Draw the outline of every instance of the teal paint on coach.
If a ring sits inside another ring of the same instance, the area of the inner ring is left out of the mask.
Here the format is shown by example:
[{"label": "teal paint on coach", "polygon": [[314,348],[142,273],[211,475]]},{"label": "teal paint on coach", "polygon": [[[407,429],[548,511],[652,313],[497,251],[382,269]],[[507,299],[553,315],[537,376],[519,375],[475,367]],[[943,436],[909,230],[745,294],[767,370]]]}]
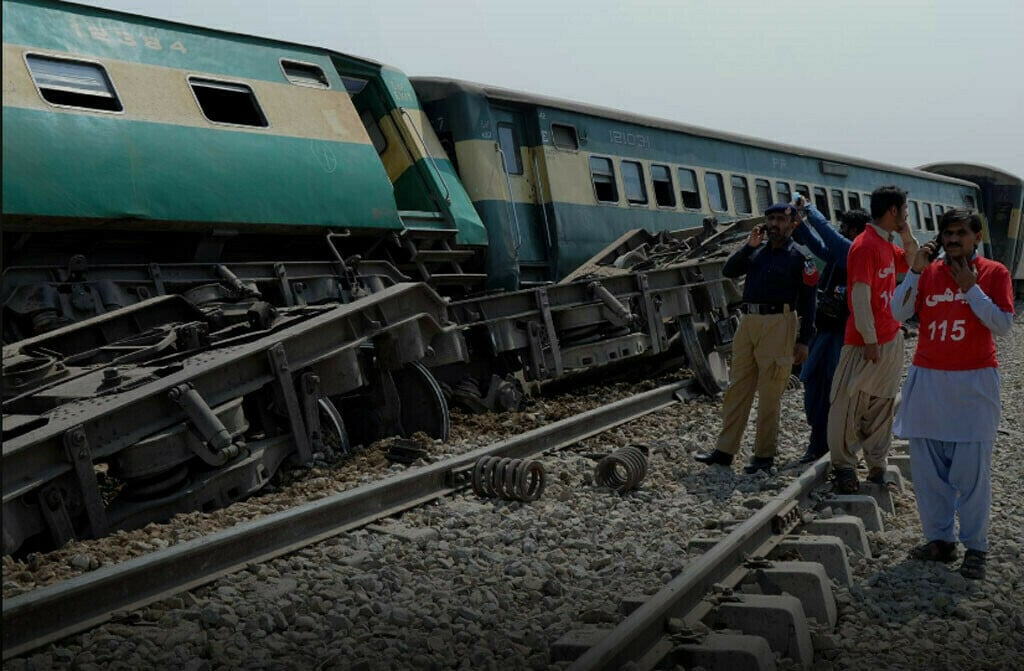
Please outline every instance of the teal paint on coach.
[{"label": "teal paint on coach", "polygon": [[107,220],[131,219],[222,224],[322,226],[401,230],[390,181],[371,145],[134,121],[116,116],[88,114],[57,114],[47,110],[4,108],[3,137],[3,207],[5,216],[56,217]]},{"label": "teal paint on coach", "polygon": [[100,59],[114,59],[205,73],[214,73],[241,78],[280,82],[287,82],[280,65],[280,58],[288,58],[320,65],[334,89],[343,89],[340,78],[332,72],[328,53],[322,49],[268,39],[212,30],[91,7],[43,0],[3,0],[3,42],[63,52]]},{"label": "teal paint on coach", "polygon": [[[558,281],[629,230],[640,228],[653,232],[676,230],[701,226],[704,214],[634,208],[627,209],[608,206],[586,206],[556,202],[547,204],[548,220],[552,227],[551,280]],[[476,201],[477,209],[486,225],[491,239],[487,257],[489,282],[491,288],[517,289],[513,282],[516,274],[512,268],[520,263],[541,262],[546,261],[545,248],[548,241],[539,237],[544,234],[535,228],[532,234],[524,227],[523,243],[517,249],[507,201]],[[521,214],[542,221],[544,216],[539,205],[524,203],[515,203]],[[726,221],[733,218],[723,214],[719,221]]]},{"label": "teal paint on coach", "polygon": [[[680,131],[637,125],[550,107],[538,106],[537,111],[543,114],[545,126],[553,123],[574,125],[580,138],[580,150],[585,152],[699,167],[710,170],[743,173],[776,179],[779,175],[793,181],[810,182],[831,188],[846,188],[869,192],[879,186],[895,183],[910,191],[911,198],[962,204],[961,195],[955,201],[941,196],[970,193],[970,188],[962,185],[837,161],[745,144],[733,140],[702,136]],[[840,163],[847,172],[846,176],[824,174],[820,169],[823,161]],[[611,137],[621,137],[621,142],[613,142]]]},{"label": "teal paint on coach", "polygon": [[[555,202],[553,207],[557,232],[555,239],[558,274],[559,279],[574,270],[619,237],[632,229],[644,229],[650,232],[668,231],[700,227],[706,214],[699,212],[679,212],[668,210],[652,210],[638,207],[624,208],[597,205],[589,206]],[[718,216],[719,221],[725,222],[736,218],[723,213]]]},{"label": "teal paint on coach", "polygon": [[[486,246],[490,237],[468,194],[465,190],[449,158],[443,154],[423,159],[418,159],[395,183],[396,193],[412,194],[429,210],[439,209],[446,214],[457,230],[456,243],[469,246]],[[394,106],[408,112],[409,116],[403,120],[410,125],[420,114],[422,108],[412,84],[405,73],[384,65],[379,72],[379,79]],[[430,195],[416,193],[421,190],[414,172],[427,177],[431,190]]]}]

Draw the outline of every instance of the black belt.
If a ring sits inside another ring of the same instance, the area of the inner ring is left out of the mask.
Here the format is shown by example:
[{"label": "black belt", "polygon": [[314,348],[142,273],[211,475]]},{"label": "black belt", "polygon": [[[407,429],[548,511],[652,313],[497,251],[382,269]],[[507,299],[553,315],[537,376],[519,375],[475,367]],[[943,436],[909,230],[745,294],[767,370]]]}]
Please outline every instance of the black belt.
[{"label": "black belt", "polygon": [[742,312],[749,314],[767,315],[774,314],[780,314],[785,312],[787,308],[792,310],[792,306],[786,303],[744,303],[741,308]]}]

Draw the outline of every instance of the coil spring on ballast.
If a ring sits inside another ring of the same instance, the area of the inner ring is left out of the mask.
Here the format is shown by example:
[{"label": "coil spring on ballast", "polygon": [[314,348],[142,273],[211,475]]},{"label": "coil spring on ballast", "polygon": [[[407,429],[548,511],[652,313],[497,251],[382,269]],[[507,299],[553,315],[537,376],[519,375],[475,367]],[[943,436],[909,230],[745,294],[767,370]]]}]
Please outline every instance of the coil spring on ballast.
[{"label": "coil spring on ballast", "polygon": [[637,488],[646,475],[647,467],[647,455],[642,447],[631,445],[620,449],[601,459],[595,468],[594,480],[600,485],[606,486],[622,494]]},{"label": "coil spring on ballast", "polygon": [[472,489],[478,495],[484,497],[498,497],[508,500],[528,502],[538,499],[545,487],[545,472],[540,462],[500,457],[480,457],[473,468]]}]

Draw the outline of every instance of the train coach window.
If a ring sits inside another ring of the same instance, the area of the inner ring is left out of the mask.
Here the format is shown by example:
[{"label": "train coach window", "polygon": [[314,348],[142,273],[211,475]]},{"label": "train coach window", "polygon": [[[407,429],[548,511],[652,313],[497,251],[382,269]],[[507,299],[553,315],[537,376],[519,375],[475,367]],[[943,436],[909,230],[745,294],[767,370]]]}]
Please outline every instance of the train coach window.
[{"label": "train coach window", "polygon": [[551,127],[552,131],[552,139],[556,148],[561,149],[575,151],[579,149],[579,144],[577,132],[575,127],[571,125],[553,123]]},{"label": "train coach window", "polygon": [[[322,68],[314,64],[282,59],[281,66],[286,78],[292,83],[298,85],[326,89],[330,88],[330,84]],[[362,86],[365,86],[365,79]]]},{"label": "train coach window", "polygon": [[772,194],[770,182],[764,179],[755,179],[755,191],[758,210],[763,213],[772,203]]},{"label": "train coach window", "polygon": [[651,165],[651,173],[656,204],[660,207],[675,207],[676,202],[671,177],[671,172],[668,166],[662,165]]},{"label": "train coach window", "polygon": [[870,213],[871,203],[871,195],[865,192],[862,196],[862,207]]},{"label": "train coach window", "polygon": [[705,172],[705,183],[707,190],[710,207],[712,211],[719,212],[726,212],[728,209],[725,192],[723,178],[720,173],[712,172]]},{"label": "train coach window", "polygon": [[122,112],[123,108],[112,82],[103,66],[97,63],[67,60],[35,55],[26,55],[26,63],[39,93],[44,100],[54,105],[76,107],[109,112]]},{"label": "train coach window", "polygon": [[343,86],[350,97],[354,97],[363,91],[368,84],[368,80],[352,77],[342,75],[341,78]]},{"label": "train coach window", "polygon": [[505,170],[509,174],[523,174],[523,168],[519,149],[519,145],[516,139],[512,125],[507,123],[498,123],[498,133],[501,152],[503,156]]},{"label": "train coach window", "polygon": [[211,80],[189,77],[189,83],[199,106],[204,115],[210,122],[259,127],[267,127],[269,124],[251,88],[244,84]]},{"label": "train coach window", "polygon": [[636,205],[647,205],[648,199],[642,166],[639,162],[631,161],[622,161],[621,168],[624,190],[628,203]]},{"label": "train coach window", "polygon": [[848,197],[849,207],[850,210],[857,209],[861,208],[861,203],[859,194],[855,192],[850,192]]},{"label": "train coach window", "polygon": [[911,227],[916,230],[921,230],[921,223],[918,205],[916,201],[908,201],[908,219]]},{"label": "train coach window", "polygon": [[976,209],[976,203],[975,199],[973,195],[963,195],[963,202],[966,207],[973,210]]},{"label": "train coach window", "polygon": [[617,203],[619,199],[615,179],[612,162],[610,158],[600,157],[594,156],[589,159],[590,170],[596,198],[600,202]]},{"label": "train coach window", "polygon": [[936,222],[944,213],[945,209],[943,205],[938,205],[938,203],[935,207],[935,214]]},{"label": "train coach window", "polygon": [[932,208],[929,203],[922,203],[923,211],[923,218],[926,230],[931,231],[935,230]]},{"label": "train coach window", "polygon": [[737,214],[751,214],[752,210],[748,184],[745,177],[733,175],[731,178],[731,185],[734,204]]},{"label": "train coach window", "polygon": [[801,195],[807,200],[809,201],[811,200],[810,189],[807,185],[801,184],[795,184],[795,190],[796,194]]},{"label": "train coach window", "polygon": [[831,193],[833,210],[837,213],[845,211],[845,204],[843,192],[839,189],[832,189]]},{"label": "train coach window", "polygon": [[687,168],[678,168],[677,173],[680,196],[684,208],[692,210],[699,210],[703,208],[695,171]]},{"label": "train coach window", "polygon": [[826,219],[831,219],[831,213],[829,207],[829,203],[826,191],[823,187],[814,187],[814,203],[818,210],[823,214]]},{"label": "train coach window", "polygon": [[776,182],[776,192],[777,202],[784,203],[790,203],[792,200],[792,195],[790,185],[786,182]]}]

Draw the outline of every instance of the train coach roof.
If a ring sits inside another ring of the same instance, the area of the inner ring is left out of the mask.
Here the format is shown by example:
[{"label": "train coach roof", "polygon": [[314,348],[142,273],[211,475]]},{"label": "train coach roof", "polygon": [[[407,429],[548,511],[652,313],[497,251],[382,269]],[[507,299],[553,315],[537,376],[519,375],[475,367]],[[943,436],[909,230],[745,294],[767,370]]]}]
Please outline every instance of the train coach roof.
[{"label": "train coach roof", "polygon": [[61,7],[67,7],[69,11],[83,10],[123,18],[124,20],[141,19],[158,22],[173,27],[228,37],[298,49],[322,51],[326,55],[336,55],[364,62],[372,66],[394,70],[398,69],[376,60],[327,48],[314,44],[306,44],[234,31],[191,24],[146,14],[122,11],[68,0],[20,0],[23,4],[46,5]]},{"label": "train coach roof", "polygon": [[977,186],[972,182],[923,170],[907,168],[829,152],[812,149],[686,124],[558,98],[518,91],[461,80],[435,77],[411,77],[417,91],[428,91],[434,87],[482,95],[488,98],[508,102],[547,106],[654,128],[676,131],[710,138],[745,144],[757,147],[872,169],[898,173],[926,179],[935,180],[966,186]]},{"label": "train coach roof", "polygon": [[950,175],[960,174],[965,175],[978,175],[988,178],[1001,185],[1021,185],[1024,181],[1020,177],[990,165],[959,162],[937,162],[921,166],[917,169],[928,172],[936,172],[941,174]]}]

